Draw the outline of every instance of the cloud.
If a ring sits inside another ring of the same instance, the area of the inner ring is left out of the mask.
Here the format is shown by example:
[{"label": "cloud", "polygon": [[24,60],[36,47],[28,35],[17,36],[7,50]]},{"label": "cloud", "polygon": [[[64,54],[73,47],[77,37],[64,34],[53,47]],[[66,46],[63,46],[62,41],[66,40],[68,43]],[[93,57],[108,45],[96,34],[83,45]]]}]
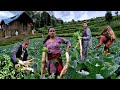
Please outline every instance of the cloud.
[{"label": "cloud", "polygon": [[[97,17],[105,16],[106,11],[54,11],[50,12],[52,11],[48,11],[55,16],[57,18],[59,18],[63,20],[63,21],[67,21],[67,22],[72,20],[73,18],[75,21],[80,20],[84,20]],[[17,14],[23,12],[21,11],[0,11],[0,22],[2,18],[3,19],[11,17]],[[112,14],[115,15],[115,11],[112,11]]]},{"label": "cloud", "polygon": [[64,21],[72,21],[70,20],[74,19],[74,13],[71,11],[54,11],[54,15],[56,18],[60,18]]},{"label": "cloud", "polygon": [[72,20],[73,18],[75,21],[80,20],[84,20],[89,18],[88,13],[88,11],[54,11],[54,14],[56,18],[60,18],[64,21],[68,21],[67,22]]},{"label": "cloud", "polygon": [[9,11],[15,15],[22,13],[24,11]]},{"label": "cloud", "polygon": [[84,11],[86,12],[81,12],[80,14],[82,15],[76,20],[84,20],[89,19],[88,15],[88,11]]},{"label": "cloud", "polygon": [[14,16],[14,14],[8,11],[0,11],[0,21],[3,19],[8,18]]},{"label": "cloud", "polygon": [[[56,18],[60,18],[64,21],[68,21],[67,22],[72,20],[73,18],[76,22],[78,20],[82,20],[91,19],[92,18],[105,16],[106,11],[54,11],[54,14]],[[113,17],[115,15],[115,11],[112,11]],[[119,13],[120,13],[120,12],[119,11]]]}]

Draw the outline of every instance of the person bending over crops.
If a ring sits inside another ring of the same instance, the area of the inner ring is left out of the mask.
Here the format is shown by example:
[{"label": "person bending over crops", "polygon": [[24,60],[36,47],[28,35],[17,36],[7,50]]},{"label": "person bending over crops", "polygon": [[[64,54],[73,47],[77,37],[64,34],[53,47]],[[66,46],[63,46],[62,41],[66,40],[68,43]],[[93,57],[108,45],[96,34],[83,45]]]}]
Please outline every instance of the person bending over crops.
[{"label": "person bending over crops", "polygon": [[88,28],[88,26],[86,22],[83,23],[83,28],[82,37],[79,38],[83,41],[81,41],[82,43],[82,54],[81,59],[83,62],[86,57],[87,59],[87,50],[88,46],[91,46],[92,48],[92,37],[90,28]]},{"label": "person bending over crops", "polygon": [[103,54],[111,53],[110,52],[110,48],[109,50],[110,45],[112,45],[113,44],[115,39],[116,39],[116,35],[115,34],[110,26],[106,26],[108,27],[101,32],[101,36],[97,37],[99,40],[100,41],[98,45],[93,48],[98,48],[104,43],[105,44]]},{"label": "person bending over crops", "polygon": [[[27,48],[29,44],[29,40],[28,39],[24,39],[21,43],[17,45],[11,50],[11,55],[10,53],[11,60],[17,70],[18,66],[19,68],[19,63],[23,65],[28,64],[32,63],[31,62],[31,59],[30,62],[28,59],[27,61],[28,55],[28,53]],[[22,62],[22,61],[26,61],[27,62]]]},{"label": "person bending over crops", "polygon": [[[59,37],[55,36],[55,32],[56,33],[54,28],[53,27],[49,27],[48,31],[48,35],[46,39],[45,39],[43,43],[46,48],[48,48],[48,53],[47,51],[48,59],[47,63],[45,62],[47,61],[43,61],[42,64],[43,67],[41,71],[41,75],[43,75],[43,71],[45,71],[43,69],[45,68],[45,64],[46,64],[48,65],[46,65],[48,70],[49,75],[54,74],[56,79],[58,75],[59,76],[63,68],[63,64],[61,56],[61,48],[60,47],[62,43],[66,44],[66,52],[69,52],[69,47],[70,49],[71,43],[69,41],[64,38]],[[66,63],[68,63],[67,61]]]}]

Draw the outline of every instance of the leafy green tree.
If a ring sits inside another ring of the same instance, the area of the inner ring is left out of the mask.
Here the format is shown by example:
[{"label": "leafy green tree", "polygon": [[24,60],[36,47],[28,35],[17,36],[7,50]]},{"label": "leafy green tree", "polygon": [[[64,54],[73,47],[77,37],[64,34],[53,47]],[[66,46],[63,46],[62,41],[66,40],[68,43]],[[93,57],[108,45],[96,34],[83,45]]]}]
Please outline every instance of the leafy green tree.
[{"label": "leafy green tree", "polygon": [[63,24],[64,23],[63,20],[62,21],[59,17],[57,20],[58,25],[59,24]]},{"label": "leafy green tree", "polygon": [[118,16],[118,11],[115,12],[116,16]]},{"label": "leafy green tree", "polygon": [[112,19],[112,15],[111,11],[107,11],[105,15],[105,17],[106,21],[110,22]]},{"label": "leafy green tree", "polygon": [[51,18],[48,12],[44,11],[41,13],[41,24],[40,22],[41,27],[44,27],[45,25],[50,26],[51,24]]},{"label": "leafy green tree", "polygon": [[36,30],[36,28],[40,28],[40,14],[42,13],[35,11],[25,11],[33,20],[35,28]]},{"label": "leafy green tree", "polygon": [[73,18],[71,22],[74,24],[75,24],[75,20]]},{"label": "leafy green tree", "polygon": [[40,23],[41,19],[41,13],[39,12],[34,15],[35,26],[36,28],[40,28],[40,25],[41,21]]},{"label": "leafy green tree", "polygon": [[34,11],[25,11],[25,13],[27,13],[30,17],[30,18],[34,19]]},{"label": "leafy green tree", "polygon": [[115,12],[116,15],[115,20],[118,20],[118,11]]},{"label": "leafy green tree", "polygon": [[55,27],[57,25],[57,21],[54,15],[52,15],[51,18],[51,25]]}]

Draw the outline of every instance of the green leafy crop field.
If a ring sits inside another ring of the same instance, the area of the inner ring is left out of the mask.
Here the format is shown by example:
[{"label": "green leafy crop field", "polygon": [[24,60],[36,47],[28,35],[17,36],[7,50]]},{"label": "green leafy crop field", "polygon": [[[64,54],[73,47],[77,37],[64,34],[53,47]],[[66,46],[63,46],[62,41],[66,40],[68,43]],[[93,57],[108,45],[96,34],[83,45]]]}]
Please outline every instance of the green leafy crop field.
[{"label": "green leafy crop field", "polygon": [[[80,52],[79,47],[77,48],[75,48],[77,41],[75,38],[71,37],[64,37],[67,39],[71,42],[71,46],[69,54],[70,56],[70,67],[69,67],[67,72],[63,77],[63,79],[105,79],[109,78],[114,79],[119,79],[119,75],[115,74],[118,72],[119,72],[120,54],[120,45],[119,38],[117,38],[113,45],[110,47],[111,53],[112,54],[104,55],[102,54],[103,46],[105,45],[103,45],[98,49],[93,49],[94,46],[98,44],[98,41],[94,36],[93,41],[93,47],[88,48],[88,57],[83,64],[80,61]],[[12,44],[5,46],[1,46],[0,49],[0,79],[23,79],[21,78],[28,79],[50,79],[48,75],[48,73],[46,73],[44,78],[41,78],[40,72],[41,68],[42,51],[43,45],[43,38],[36,38],[34,39],[30,39],[30,44],[28,48],[29,57],[27,58],[32,59],[33,59],[35,63],[30,66],[33,67],[35,71],[34,73],[30,73],[26,71],[19,71],[21,70],[16,71],[13,66],[10,60],[10,52],[13,46],[19,43]],[[61,47],[62,49],[62,57],[63,63],[64,65],[66,60],[65,53],[65,47],[66,47],[63,43]]]}]

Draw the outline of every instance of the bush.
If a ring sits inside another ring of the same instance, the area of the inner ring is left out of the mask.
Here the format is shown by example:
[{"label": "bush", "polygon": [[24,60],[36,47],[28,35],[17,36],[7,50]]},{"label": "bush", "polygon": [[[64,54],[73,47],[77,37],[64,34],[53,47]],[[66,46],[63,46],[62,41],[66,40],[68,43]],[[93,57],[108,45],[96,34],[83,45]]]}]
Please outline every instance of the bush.
[{"label": "bush", "polygon": [[73,35],[73,33],[68,33],[70,34],[57,34],[57,36],[64,37],[72,37]]},{"label": "bush", "polygon": [[38,33],[42,33],[42,29],[40,28],[36,28],[36,31],[38,31]]}]

